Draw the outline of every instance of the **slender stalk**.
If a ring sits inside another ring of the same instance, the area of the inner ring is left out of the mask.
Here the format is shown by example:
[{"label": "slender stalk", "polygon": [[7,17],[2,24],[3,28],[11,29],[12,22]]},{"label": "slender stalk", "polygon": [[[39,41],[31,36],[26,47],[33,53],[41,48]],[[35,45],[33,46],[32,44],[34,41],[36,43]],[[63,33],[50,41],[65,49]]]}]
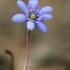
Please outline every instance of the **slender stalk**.
[{"label": "slender stalk", "polygon": [[29,57],[29,49],[30,37],[30,30],[27,30],[27,42],[26,53],[26,57],[24,66],[23,70],[27,70],[28,63]]}]

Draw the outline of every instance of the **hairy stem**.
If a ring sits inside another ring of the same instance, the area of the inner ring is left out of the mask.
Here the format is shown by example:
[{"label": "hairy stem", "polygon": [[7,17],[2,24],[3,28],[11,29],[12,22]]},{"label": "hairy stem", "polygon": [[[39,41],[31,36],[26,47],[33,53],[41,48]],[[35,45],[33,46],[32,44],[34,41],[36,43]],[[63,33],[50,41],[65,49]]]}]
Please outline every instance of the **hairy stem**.
[{"label": "hairy stem", "polygon": [[30,37],[30,30],[27,30],[27,42],[26,53],[26,57],[24,66],[23,70],[27,70],[28,63],[29,57],[29,49]]}]

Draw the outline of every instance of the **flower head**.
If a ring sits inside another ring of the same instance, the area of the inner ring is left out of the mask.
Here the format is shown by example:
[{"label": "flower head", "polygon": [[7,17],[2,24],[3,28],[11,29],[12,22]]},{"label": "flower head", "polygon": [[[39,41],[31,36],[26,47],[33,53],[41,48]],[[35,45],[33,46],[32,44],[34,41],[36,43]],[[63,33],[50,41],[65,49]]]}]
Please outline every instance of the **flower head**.
[{"label": "flower head", "polygon": [[43,21],[44,20],[50,20],[54,17],[50,14],[53,10],[50,6],[45,6],[47,7],[40,8],[38,1],[39,0],[29,0],[28,6],[26,6],[26,5],[23,1],[19,0],[17,2],[18,7],[22,10],[23,13],[24,11],[24,14],[17,14],[12,17],[12,21],[19,23],[27,22],[27,28],[28,30],[32,30],[36,27],[35,26],[41,31],[44,33],[45,33],[49,30],[48,29],[46,25]]}]

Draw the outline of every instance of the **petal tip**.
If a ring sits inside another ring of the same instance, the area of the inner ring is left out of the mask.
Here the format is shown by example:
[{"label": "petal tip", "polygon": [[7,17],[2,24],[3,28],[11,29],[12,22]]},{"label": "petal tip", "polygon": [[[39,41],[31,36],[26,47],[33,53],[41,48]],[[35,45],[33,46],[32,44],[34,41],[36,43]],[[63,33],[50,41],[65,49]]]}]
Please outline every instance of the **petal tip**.
[{"label": "petal tip", "polygon": [[15,14],[12,18],[12,21],[17,23],[21,23],[16,20],[16,15]]},{"label": "petal tip", "polygon": [[43,14],[48,14],[52,12],[53,10],[54,9],[50,6],[47,6],[42,8],[41,7],[40,12]]},{"label": "petal tip", "polygon": [[53,9],[51,6],[47,6],[48,9],[51,10],[52,13]]},{"label": "petal tip", "polygon": [[47,30],[42,33],[45,33],[45,35],[48,31]]},{"label": "petal tip", "polygon": [[27,20],[26,16],[23,14],[17,14],[13,16],[12,19],[13,22],[20,23],[26,22]]},{"label": "petal tip", "polygon": [[46,34],[48,32],[48,28],[46,26],[46,30],[45,28],[42,32]]},{"label": "petal tip", "polygon": [[26,10],[27,12],[28,8],[27,6],[23,1],[19,0],[17,2],[18,7],[25,13]]},{"label": "petal tip", "polygon": [[50,14],[43,14],[42,16],[42,20],[52,20],[53,18],[54,17]]},{"label": "petal tip", "polygon": [[36,26],[41,32],[46,33],[48,32],[48,28],[45,23],[41,21],[37,21],[35,25],[36,25]]},{"label": "petal tip", "polygon": [[15,18],[14,20],[15,14],[12,18],[12,21],[15,22]]},{"label": "petal tip", "polygon": [[53,15],[50,14],[49,18],[51,19],[48,20],[52,20],[53,19]]}]

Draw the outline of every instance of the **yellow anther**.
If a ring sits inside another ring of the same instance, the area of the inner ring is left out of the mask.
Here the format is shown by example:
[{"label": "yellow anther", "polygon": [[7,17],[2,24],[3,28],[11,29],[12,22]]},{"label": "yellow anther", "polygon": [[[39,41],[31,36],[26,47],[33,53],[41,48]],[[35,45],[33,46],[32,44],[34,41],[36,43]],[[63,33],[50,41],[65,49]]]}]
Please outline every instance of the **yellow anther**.
[{"label": "yellow anther", "polygon": [[35,14],[31,14],[30,17],[32,20],[36,19],[36,15]]}]

